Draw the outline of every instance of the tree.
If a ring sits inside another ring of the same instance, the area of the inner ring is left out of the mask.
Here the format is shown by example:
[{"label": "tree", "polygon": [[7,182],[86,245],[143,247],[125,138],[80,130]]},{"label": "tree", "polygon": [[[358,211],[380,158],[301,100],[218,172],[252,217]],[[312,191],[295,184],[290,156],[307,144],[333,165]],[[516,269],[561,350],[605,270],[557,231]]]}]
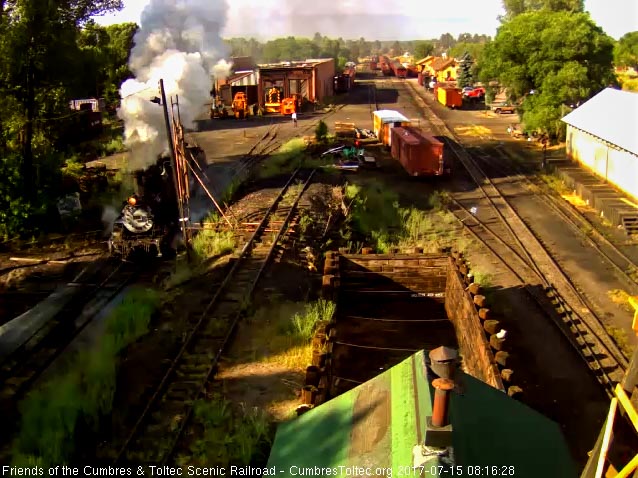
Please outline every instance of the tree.
[{"label": "tree", "polygon": [[444,50],[448,50],[450,48],[456,43],[454,38],[450,33],[446,33],[441,35],[440,40],[440,45]]},{"label": "tree", "polygon": [[486,84],[491,80],[497,80],[507,89],[511,99],[522,100],[523,121],[529,129],[539,129],[559,137],[563,132],[563,126],[560,120],[564,104],[570,104],[587,99],[614,81],[612,66],[613,41],[591,19],[587,13],[539,11],[519,15],[499,28],[496,38],[486,46],[481,63],[481,81]]},{"label": "tree", "polygon": [[455,58],[461,58],[467,52],[472,58],[474,62],[479,62],[485,48],[485,43],[456,43],[449,51],[449,56]]},{"label": "tree", "polygon": [[402,54],[402,50],[401,43],[398,41],[394,41],[394,42],[392,45],[392,50],[394,55],[398,55]]},{"label": "tree", "polygon": [[616,45],[614,51],[614,62],[616,66],[623,67],[632,67],[638,70],[638,31],[634,31],[626,34],[622,37],[620,39]]},{"label": "tree", "polygon": [[21,173],[26,199],[35,200],[37,182],[34,171],[34,152],[33,148],[36,122],[39,116],[60,108],[63,104],[64,89],[76,82],[79,76],[79,57],[75,40],[78,27],[84,23],[92,16],[122,8],[122,0],[53,0],[45,2],[38,0],[6,0],[2,6],[2,11],[11,11],[10,15],[3,15],[7,53],[10,59],[7,66],[8,94],[13,96],[21,106],[22,125],[22,164]]},{"label": "tree", "polygon": [[432,54],[434,50],[434,46],[431,42],[427,41],[417,41],[414,47],[414,57],[417,59],[422,59]]},{"label": "tree", "polygon": [[458,78],[457,79],[458,87],[462,88],[468,86],[472,86],[474,83],[472,75],[472,71],[473,61],[470,55],[466,52],[463,56],[459,66]]},{"label": "tree", "polygon": [[575,13],[584,11],[584,0],[503,0],[503,6],[506,12],[506,14],[503,20],[510,20],[519,15],[528,12],[543,10],[554,11],[554,12],[563,11],[571,12]]}]

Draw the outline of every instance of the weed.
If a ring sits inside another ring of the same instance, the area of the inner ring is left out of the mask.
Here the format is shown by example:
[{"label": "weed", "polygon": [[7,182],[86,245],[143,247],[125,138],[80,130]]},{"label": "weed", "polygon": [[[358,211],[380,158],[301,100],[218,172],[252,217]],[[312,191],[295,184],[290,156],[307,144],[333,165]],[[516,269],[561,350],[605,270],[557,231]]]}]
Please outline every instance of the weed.
[{"label": "weed", "polygon": [[209,401],[200,400],[194,404],[194,413],[195,423],[203,429],[203,435],[194,441],[191,447],[192,456],[188,457],[184,456],[179,457],[178,462],[179,466],[194,465],[217,466],[226,467],[233,465],[247,465],[256,461],[261,463],[265,458],[261,451],[272,443],[273,433],[267,415],[262,411],[256,408],[248,409],[242,404],[234,411],[229,402],[220,398],[215,398]]},{"label": "weed", "polygon": [[627,334],[623,329],[613,326],[609,325],[605,325],[605,328],[610,336],[622,351],[626,357],[631,357],[633,354],[634,347],[630,344],[628,339]]},{"label": "weed", "polygon": [[315,137],[317,141],[317,142],[321,143],[325,141],[328,133],[329,132],[328,127],[324,121],[320,120],[317,125],[315,129]]},{"label": "weed", "polygon": [[493,275],[488,273],[483,272],[479,270],[472,271],[473,282],[478,284],[485,288],[490,287],[492,284],[493,279]]},{"label": "weed", "polygon": [[192,242],[193,249],[200,259],[207,259],[225,254],[233,251],[236,245],[236,239],[232,231],[216,231],[208,229],[202,229],[195,237]]},{"label": "weed", "polygon": [[234,198],[234,197],[242,183],[240,178],[236,177],[228,184],[226,188],[221,195],[220,200],[221,204],[229,204]]},{"label": "weed", "polygon": [[324,320],[329,321],[332,317],[335,310],[335,304],[331,302],[322,300],[307,305],[303,314],[296,313],[291,320],[292,324],[291,333],[302,340],[310,340],[314,332],[317,323]]},{"label": "weed", "polygon": [[99,417],[110,412],[115,388],[116,371],[115,366],[117,354],[125,347],[147,332],[151,316],[158,303],[158,296],[153,290],[133,289],[106,319],[105,332],[101,340],[92,350],[77,355],[66,373],[51,380],[28,395],[21,405],[21,424],[18,436],[13,447],[13,464],[36,463],[51,465],[68,462],[74,451],[74,437],[77,426],[81,423],[96,427]]},{"label": "weed", "polygon": [[265,160],[257,172],[257,176],[262,179],[289,173],[293,171],[301,165],[304,159],[303,154],[306,147],[304,140],[300,138],[295,138],[283,144],[278,150]]},{"label": "weed", "polygon": [[302,237],[305,235],[309,228],[311,228],[314,223],[314,221],[312,217],[308,214],[306,210],[303,210],[300,216],[299,221],[299,230]]},{"label": "weed", "polygon": [[623,309],[629,312],[633,311],[633,309],[629,302],[630,294],[623,290],[619,289],[612,289],[607,292],[608,297],[613,303],[619,306]]},{"label": "weed", "polygon": [[193,276],[193,271],[189,263],[185,261],[179,261],[176,265],[174,270],[164,283],[164,288],[167,290],[174,288],[190,280]]}]

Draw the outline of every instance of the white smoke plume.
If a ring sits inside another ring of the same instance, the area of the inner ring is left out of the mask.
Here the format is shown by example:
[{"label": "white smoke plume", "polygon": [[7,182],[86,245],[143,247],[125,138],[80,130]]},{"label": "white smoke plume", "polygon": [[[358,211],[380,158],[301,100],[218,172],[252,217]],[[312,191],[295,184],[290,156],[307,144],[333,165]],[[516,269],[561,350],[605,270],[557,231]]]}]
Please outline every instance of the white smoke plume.
[{"label": "white smoke plume", "polygon": [[104,233],[108,234],[112,233],[115,220],[118,218],[119,214],[118,210],[117,210],[112,206],[105,206],[102,215],[101,219],[103,223],[104,227]]},{"label": "white smoke plume", "polygon": [[225,24],[228,7],[225,0],[151,0],[141,14],[141,27],[134,39],[135,44],[128,64],[136,78],[123,82],[120,92],[123,99],[117,115],[125,121],[125,142],[132,150],[129,166],[131,170],[144,168],[154,163],[158,155],[168,149],[163,107],[149,100],[159,96],[159,80],[163,79],[170,113],[170,97],[179,96],[181,123],[187,128],[193,127],[194,121],[204,113],[212,85],[211,75],[222,77],[228,74],[230,66],[223,58],[228,54],[220,34]]}]

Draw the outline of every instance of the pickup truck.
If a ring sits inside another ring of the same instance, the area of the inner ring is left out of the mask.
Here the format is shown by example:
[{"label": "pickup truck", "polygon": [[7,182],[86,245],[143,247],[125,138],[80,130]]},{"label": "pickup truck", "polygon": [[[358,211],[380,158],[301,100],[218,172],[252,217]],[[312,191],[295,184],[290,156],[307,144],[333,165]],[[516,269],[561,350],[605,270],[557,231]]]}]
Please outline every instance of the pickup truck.
[{"label": "pickup truck", "polygon": [[476,100],[479,100],[485,97],[485,89],[481,87],[475,87],[477,88],[473,88],[470,90],[464,91],[463,94],[464,98]]},{"label": "pickup truck", "polygon": [[496,114],[507,113],[515,113],[517,109],[517,107],[507,102],[498,102],[490,104],[490,108],[492,112],[493,110]]}]

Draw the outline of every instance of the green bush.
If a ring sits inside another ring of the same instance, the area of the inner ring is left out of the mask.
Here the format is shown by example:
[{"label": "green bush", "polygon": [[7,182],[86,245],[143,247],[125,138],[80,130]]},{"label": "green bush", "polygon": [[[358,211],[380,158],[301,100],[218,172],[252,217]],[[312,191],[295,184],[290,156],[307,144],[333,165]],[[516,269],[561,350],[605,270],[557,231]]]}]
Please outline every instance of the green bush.
[{"label": "green bush", "polygon": [[159,295],[150,289],[133,289],[106,319],[104,335],[92,350],[80,353],[72,363],[67,372],[49,381],[40,389],[32,391],[21,404],[21,424],[19,433],[13,447],[13,464],[18,467],[36,463],[42,466],[51,466],[68,462],[75,449],[75,434],[78,424],[83,423],[95,429],[100,417],[110,412],[115,391],[117,354],[125,347],[147,332],[151,316],[158,304]]},{"label": "green bush", "polygon": [[315,137],[318,143],[319,142],[323,142],[326,140],[328,133],[329,132],[328,127],[324,121],[320,120],[317,125],[315,129]]},{"label": "green bush", "polygon": [[202,229],[195,237],[192,242],[193,249],[200,259],[206,259],[228,253],[233,251],[236,245],[236,239],[232,231],[217,231],[210,229]]}]

